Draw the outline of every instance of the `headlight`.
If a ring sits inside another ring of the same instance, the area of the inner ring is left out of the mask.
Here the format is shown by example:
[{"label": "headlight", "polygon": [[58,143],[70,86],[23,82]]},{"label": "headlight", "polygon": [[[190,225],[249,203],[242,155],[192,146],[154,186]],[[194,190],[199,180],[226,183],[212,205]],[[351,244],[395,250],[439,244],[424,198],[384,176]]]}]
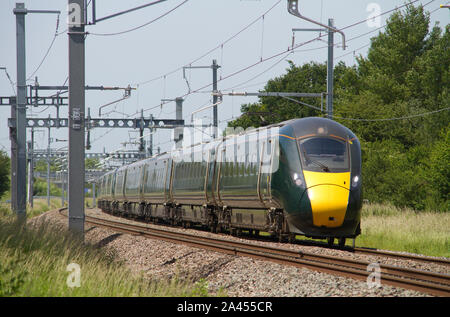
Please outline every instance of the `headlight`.
[{"label": "headlight", "polygon": [[360,181],[360,177],[357,175],[353,177],[352,182],[352,187],[357,187]]},{"label": "headlight", "polygon": [[298,173],[294,173],[293,176],[294,181],[297,186],[301,186],[303,183],[302,179]]}]

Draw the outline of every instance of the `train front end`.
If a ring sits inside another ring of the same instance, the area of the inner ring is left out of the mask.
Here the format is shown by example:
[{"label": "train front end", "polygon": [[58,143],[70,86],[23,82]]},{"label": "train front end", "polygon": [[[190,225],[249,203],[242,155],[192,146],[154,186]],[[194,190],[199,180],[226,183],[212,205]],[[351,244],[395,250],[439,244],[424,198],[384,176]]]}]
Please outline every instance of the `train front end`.
[{"label": "train front end", "polygon": [[334,121],[323,118],[305,118],[291,121],[280,130],[280,167],[272,185],[284,208],[288,223],[290,232],[304,235],[308,237],[322,239],[326,238],[332,241],[337,238],[345,242],[345,238],[355,238],[360,232],[360,212],[362,204],[361,153],[359,141],[349,129]]}]

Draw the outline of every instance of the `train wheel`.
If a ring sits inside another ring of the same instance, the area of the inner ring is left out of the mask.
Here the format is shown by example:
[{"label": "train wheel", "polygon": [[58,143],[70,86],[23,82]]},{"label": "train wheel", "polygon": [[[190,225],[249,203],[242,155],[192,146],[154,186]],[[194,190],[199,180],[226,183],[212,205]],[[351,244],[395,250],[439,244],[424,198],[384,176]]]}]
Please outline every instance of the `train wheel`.
[{"label": "train wheel", "polygon": [[341,248],[345,247],[346,238],[339,238],[339,242],[337,243],[339,243],[339,247]]},{"label": "train wheel", "polygon": [[328,246],[330,246],[330,247],[334,245],[334,237],[329,237],[328,236],[327,241]]},{"label": "train wheel", "polygon": [[296,239],[296,235],[294,234],[289,234],[288,239],[288,243],[293,243]]}]

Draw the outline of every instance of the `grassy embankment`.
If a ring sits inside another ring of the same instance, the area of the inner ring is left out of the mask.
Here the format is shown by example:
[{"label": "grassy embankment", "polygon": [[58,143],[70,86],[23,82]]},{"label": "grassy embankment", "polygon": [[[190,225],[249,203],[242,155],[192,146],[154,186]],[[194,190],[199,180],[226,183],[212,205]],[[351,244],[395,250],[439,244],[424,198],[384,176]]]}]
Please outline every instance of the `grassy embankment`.
[{"label": "grassy embankment", "polygon": [[409,209],[402,209],[391,206],[378,204],[370,204],[364,206],[362,210],[361,234],[356,241],[357,246],[369,247],[397,251],[403,251],[433,256],[439,256],[450,257],[450,212],[419,212]]},{"label": "grassy embankment", "polygon": [[[0,216],[0,297],[7,296],[168,296],[208,296],[207,281],[202,281],[195,283],[173,279],[169,281],[165,280],[151,280],[141,275],[133,274],[119,258],[110,250],[101,249],[93,245],[83,244],[69,235],[64,231],[44,223],[34,226],[21,227],[16,224],[10,213],[5,207],[1,207]],[[70,263],[77,263],[80,268],[80,287],[68,287],[67,280],[75,282],[73,271],[66,271]]]},{"label": "grassy embankment", "polygon": [[[356,247],[365,247],[395,251],[415,253],[429,256],[450,257],[450,212],[417,211],[405,208],[404,209],[389,205],[383,204],[368,204],[363,206],[361,220],[361,233],[356,240]],[[352,241],[347,239],[346,245],[351,247]],[[302,239],[311,240],[298,235],[297,239]]]},{"label": "grassy embankment", "polygon": [[[3,207],[0,211],[0,296],[189,296],[208,296],[206,280],[196,284],[177,281],[150,281],[142,276],[131,273],[124,263],[119,261],[115,255],[91,245],[82,245],[62,232],[44,225],[38,227],[21,230],[13,223],[10,212]],[[429,255],[450,257],[450,213],[421,212],[384,205],[365,205],[362,211],[362,233],[356,240],[357,246],[369,247]],[[69,288],[66,282],[70,272],[65,271],[69,263],[78,263],[81,269],[81,287]],[[29,217],[45,211],[49,208],[45,202],[35,202],[35,210],[27,212]],[[51,208],[59,207],[56,200]]]}]

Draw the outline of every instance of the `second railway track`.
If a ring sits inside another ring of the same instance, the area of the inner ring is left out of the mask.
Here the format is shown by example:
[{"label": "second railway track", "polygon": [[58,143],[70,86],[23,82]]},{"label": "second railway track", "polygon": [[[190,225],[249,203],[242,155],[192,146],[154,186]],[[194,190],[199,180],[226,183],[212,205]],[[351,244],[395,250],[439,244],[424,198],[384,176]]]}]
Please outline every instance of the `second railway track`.
[{"label": "second railway track", "polygon": [[[280,264],[306,268],[330,274],[334,274],[366,281],[373,275],[374,271],[368,269],[371,263],[353,259],[336,256],[322,255],[306,252],[301,252],[283,248],[267,246],[250,243],[229,240],[221,238],[200,236],[163,229],[150,227],[142,224],[132,224],[95,217],[86,215],[86,222],[92,225],[105,227],[113,230],[171,242],[180,243],[195,247],[233,255],[252,257],[257,259],[275,262]],[[450,275],[400,267],[396,266],[376,263],[379,271],[375,271],[379,276],[381,284],[389,285],[418,291],[438,296],[450,296]]]}]

